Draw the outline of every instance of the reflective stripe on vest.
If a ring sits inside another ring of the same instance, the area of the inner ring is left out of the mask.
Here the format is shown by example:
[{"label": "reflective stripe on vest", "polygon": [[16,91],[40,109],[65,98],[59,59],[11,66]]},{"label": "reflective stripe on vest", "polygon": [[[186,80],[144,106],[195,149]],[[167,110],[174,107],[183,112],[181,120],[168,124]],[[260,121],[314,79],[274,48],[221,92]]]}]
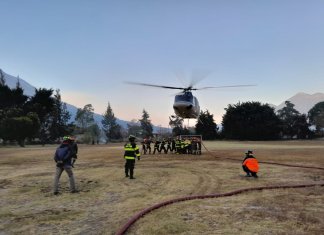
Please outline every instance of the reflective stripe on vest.
[{"label": "reflective stripe on vest", "polygon": [[139,149],[139,148],[136,144],[134,148],[133,148],[132,144],[129,143],[124,146],[125,153],[124,154],[124,158],[127,159],[135,160],[135,158],[140,156]]}]

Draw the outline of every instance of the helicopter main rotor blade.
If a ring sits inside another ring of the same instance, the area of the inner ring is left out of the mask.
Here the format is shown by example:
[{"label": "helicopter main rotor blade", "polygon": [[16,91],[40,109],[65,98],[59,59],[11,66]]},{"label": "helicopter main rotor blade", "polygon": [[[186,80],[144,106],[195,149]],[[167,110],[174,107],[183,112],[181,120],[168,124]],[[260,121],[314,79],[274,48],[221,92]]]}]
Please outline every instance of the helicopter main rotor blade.
[{"label": "helicopter main rotor blade", "polygon": [[148,86],[151,87],[163,88],[170,89],[178,89],[183,90],[187,88],[178,87],[166,86],[160,85],[148,84],[144,83],[130,82],[124,82],[126,83],[134,85]]},{"label": "helicopter main rotor blade", "polygon": [[207,87],[197,88],[196,90],[210,89],[217,88],[215,89],[220,88],[226,88],[241,87],[247,87],[258,86],[256,85],[231,85],[229,86],[221,86],[211,87]]},{"label": "helicopter main rotor blade", "polygon": [[199,69],[201,70],[194,70],[192,73],[190,82],[189,87],[193,87],[197,84],[203,80],[211,74],[211,71],[205,70]]}]

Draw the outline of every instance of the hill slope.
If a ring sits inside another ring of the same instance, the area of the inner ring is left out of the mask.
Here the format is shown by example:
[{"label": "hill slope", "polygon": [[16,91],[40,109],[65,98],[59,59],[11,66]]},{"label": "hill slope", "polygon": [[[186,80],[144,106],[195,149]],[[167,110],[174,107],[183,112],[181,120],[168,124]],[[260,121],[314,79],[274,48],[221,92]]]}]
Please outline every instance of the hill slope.
[{"label": "hill slope", "polygon": [[[295,107],[293,107],[301,113],[307,114],[310,109],[316,104],[320,102],[324,101],[324,93],[307,94],[307,93],[300,92],[288,99],[286,99],[295,105]],[[283,102],[275,108],[278,110],[284,107],[285,106],[285,102]]]},{"label": "hill slope", "polygon": [[[15,88],[19,80],[20,85],[24,91],[24,94],[28,96],[34,96],[36,87],[33,86],[24,80],[18,77],[15,77],[6,73],[0,69],[0,78],[1,76],[5,79],[5,84],[7,85],[11,88]],[[75,106],[70,104],[66,103],[67,109],[70,113],[71,115],[70,122],[74,121],[77,111],[78,107]],[[102,126],[101,121],[103,118],[101,114],[94,113],[94,118],[96,122],[100,127]],[[117,119],[117,123],[123,127],[123,128],[127,128],[127,123],[129,123],[128,121],[120,120],[122,119]]]}]

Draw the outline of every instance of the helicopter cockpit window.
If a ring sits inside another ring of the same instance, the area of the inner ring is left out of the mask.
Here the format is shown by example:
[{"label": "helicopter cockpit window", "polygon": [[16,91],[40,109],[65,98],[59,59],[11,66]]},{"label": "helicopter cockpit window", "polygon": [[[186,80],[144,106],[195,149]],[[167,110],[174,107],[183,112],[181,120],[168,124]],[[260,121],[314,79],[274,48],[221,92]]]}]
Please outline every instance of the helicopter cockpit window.
[{"label": "helicopter cockpit window", "polygon": [[182,102],[180,101],[185,102],[191,102],[192,104],[193,100],[193,95],[190,93],[183,93],[185,94],[177,95],[175,97],[175,102]]}]

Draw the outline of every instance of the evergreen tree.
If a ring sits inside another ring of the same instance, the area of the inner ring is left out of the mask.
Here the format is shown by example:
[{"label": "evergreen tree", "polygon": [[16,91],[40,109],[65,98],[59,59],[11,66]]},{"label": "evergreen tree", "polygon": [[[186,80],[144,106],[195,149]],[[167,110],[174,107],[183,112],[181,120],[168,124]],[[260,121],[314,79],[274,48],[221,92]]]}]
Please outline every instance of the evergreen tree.
[{"label": "evergreen tree", "polygon": [[103,116],[102,124],[104,133],[107,139],[107,142],[114,139],[120,139],[122,138],[121,133],[121,126],[116,122],[117,120],[115,117],[115,116],[111,107],[110,103],[108,102],[107,110]]},{"label": "evergreen tree", "polygon": [[297,131],[297,133],[296,134],[298,139],[303,139],[310,138],[310,137],[312,134],[309,128],[310,125],[309,124],[307,121],[307,118],[305,114],[301,114],[303,115],[298,115],[295,120],[294,127]]},{"label": "evergreen tree", "polygon": [[308,115],[309,121],[311,125],[315,125],[316,129],[316,134],[319,136],[323,136],[324,134],[323,127],[324,129],[324,102],[318,102],[313,108],[312,107],[308,113]]},{"label": "evergreen tree", "polygon": [[76,123],[76,125],[79,129],[80,133],[82,133],[86,132],[89,127],[94,124],[94,109],[91,104],[86,104],[83,109],[79,108],[78,108],[75,119]]},{"label": "evergreen tree", "polygon": [[16,88],[12,89],[11,89],[5,84],[0,83],[0,109],[17,108],[21,108],[25,105],[28,98],[28,97],[23,94],[23,89],[21,88],[19,83],[17,83]]},{"label": "evergreen tree", "polygon": [[285,101],[285,107],[277,111],[278,116],[281,121],[281,125],[282,135],[287,137],[292,138],[296,135],[297,135],[298,131],[295,125],[296,122],[300,114],[294,107],[295,105],[289,101]]},{"label": "evergreen tree", "polygon": [[36,89],[35,92],[34,96],[30,97],[30,100],[27,102],[26,107],[28,111],[29,112],[33,112],[37,113],[38,116],[41,123],[41,124],[44,123],[49,116],[49,114],[53,111],[54,105],[53,91],[52,89],[40,88],[41,89]]},{"label": "evergreen tree", "polygon": [[44,144],[50,140],[50,129],[49,131],[51,120],[51,113],[53,112],[54,106],[53,90],[51,89],[41,88],[35,90],[35,94],[31,97],[24,107],[26,113],[27,112],[33,112],[37,114],[40,122],[40,128],[38,136],[37,136],[40,140],[42,144]]},{"label": "evergreen tree", "polygon": [[0,86],[4,86],[5,84],[5,80],[3,71],[0,69]]},{"label": "evergreen tree", "polygon": [[213,115],[208,112],[210,111],[206,110],[205,112],[201,111],[199,117],[199,119],[195,127],[196,127],[196,134],[199,134],[203,136],[203,139],[210,140],[215,139],[217,138],[217,134],[218,128],[215,122],[214,123]]},{"label": "evergreen tree", "polygon": [[274,109],[267,104],[262,104],[259,102],[247,102],[243,103],[239,103],[235,105],[230,105],[226,108],[226,112],[223,116],[222,125],[223,126],[222,133],[224,137],[229,139],[250,140],[262,140],[277,139],[279,134],[279,120],[274,111]]},{"label": "evergreen tree", "polygon": [[0,136],[4,141],[4,145],[8,140],[12,141],[17,140],[20,146],[24,146],[25,139],[35,137],[35,133],[37,133],[39,129],[40,125],[40,121],[35,112],[31,112],[25,111],[25,108],[28,97],[23,94],[23,90],[20,85],[19,80],[14,89],[10,89],[5,83],[4,76],[0,75],[2,78],[0,84]]},{"label": "evergreen tree", "polygon": [[51,140],[55,140],[62,136],[66,135],[71,134],[71,131],[69,127],[68,122],[71,116],[67,109],[66,104],[61,101],[61,97],[59,88],[55,91],[54,98],[54,105],[53,110],[50,116],[50,125],[49,129],[50,133],[50,138]]},{"label": "evergreen tree", "polygon": [[148,137],[152,137],[153,135],[153,127],[151,123],[151,120],[149,120],[149,115],[145,109],[143,109],[142,119],[139,120],[141,125],[142,131],[142,137],[144,138]]},{"label": "evergreen tree", "polygon": [[37,114],[33,113],[30,113],[25,116],[21,115],[17,115],[16,111],[12,109],[7,114],[6,118],[3,119],[0,123],[0,138],[4,139],[4,143],[8,140],[17,140],[19,145],[24,148],[26,138],[33,138],[37,132],[40,124],[39,121]]}]

